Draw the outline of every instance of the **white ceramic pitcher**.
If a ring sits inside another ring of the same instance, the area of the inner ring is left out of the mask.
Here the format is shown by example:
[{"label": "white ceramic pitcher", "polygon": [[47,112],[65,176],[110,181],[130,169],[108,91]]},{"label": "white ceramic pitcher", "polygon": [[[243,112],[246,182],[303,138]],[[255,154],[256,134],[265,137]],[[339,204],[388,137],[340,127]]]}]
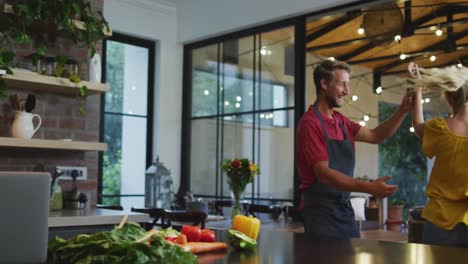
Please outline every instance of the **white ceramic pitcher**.
[{"label": "white ceramic pitcher", "polygon": [[[26,112],[22,111],[16,111],[15,119],[12,126],[12,136],[15,138],[19,138],[30,139],[39,128],[41,125],[42,121],[40,116],[39,115]],[[33,119],[35,116],[38,120],[38,124],[35,128],[33,124]]]}]

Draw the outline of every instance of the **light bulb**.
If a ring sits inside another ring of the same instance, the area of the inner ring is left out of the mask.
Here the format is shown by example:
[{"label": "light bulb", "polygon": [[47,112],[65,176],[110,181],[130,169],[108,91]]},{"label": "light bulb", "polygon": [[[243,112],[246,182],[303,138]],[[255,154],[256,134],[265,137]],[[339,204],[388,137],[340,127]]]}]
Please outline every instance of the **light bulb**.
[{"label": "light bulb", "polygon": [[405,60],[406,58],[406,54],[400,54],[400,58],[401,60]]},{"label": "light bulb", "polygon": [[225,106],[229,106],[230,105],[229,101],[225,101],[224,105],[225,103]]},{"label": "light bulb", "polygon": [[240,108],[240,103],[235,103],[235,107],[237,108]]},{"label": "light bulb", "polygon": [[381,94],[383,91],[382,87],[380,86],[378,87],[377,87],[375,91],[376,91],[377,94]]},{"label": "light bulb", "polygon": [[366,126],[366,122],[364,121],[359,121],[359,125],[364,126]]},{"label": "light bulb", "polygon": [[400,43],[401,39],[401,36],[399,35],[395,35],[394,40],[399,43]]},{"label": "light bulb", "polygon": [[209,90],[204,90],[204,94],[206,95],[209,95]]},{"label": "light bulb", "polygon": [[429,103],[430,102],[430,98],[425,98],[424,101],[425,103]]},{"label": "light bulb", "polygon": [[368,115],[364,115],[363,118],[363,120],[367,122],[368,120],[369,122],[370,117]]},{"label": "light bulb", "polygon": [[260,54],[264,56],[265,55],[267,54],[267,51],[265,47],[263,47],[262,49],[261,47]]},{"label": "light bulb", "polygon": [[412,127],[414,126],[410,127],[409,131],[410,129],[410,132],[414,133],[415,131],[414,127]]},{"label": "light bulb", "polygon": [[335,58],[333,57],[329,57],[328,60],[333,61],[335,61]]},{"label": "light bulb", "polygon": [[444,32],[440,29],[438,29],[435,31],[435,35],[437,36],[441,36],[443,33]]},{"label": "light bulb", "polygon": [[241,96],[237,96],[236,98],[236,102],[237,100],[238,102],[242,100]]},{"label": "light bulb", "polygon": [[357,95],[353,95],[351,99],[353,100],[351,101],[357,101],[358,100],[358,96]]},{"label": "light bulb", "polygon": [[462,63],[458,63],[457,66],[458,67],[460,68],[463,67]]},{"label": "light bulb", "polygon": [[432,62],[436,60],[436,56],[432,55],[431,57],[430,55],[430,61],[432,61]]},{"label": "light bulb", "polygon": [[362,25],[357,31],[359,35],[363,35],[365,31],[364,30],[362,27]]}]

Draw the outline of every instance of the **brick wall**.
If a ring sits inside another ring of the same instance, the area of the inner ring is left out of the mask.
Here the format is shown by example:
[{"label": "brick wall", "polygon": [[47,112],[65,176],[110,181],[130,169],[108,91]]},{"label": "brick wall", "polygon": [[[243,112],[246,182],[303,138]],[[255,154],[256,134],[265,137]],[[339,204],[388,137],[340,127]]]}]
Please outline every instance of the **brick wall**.
[{"label": "brick wall", "polygon": [[[78,100],[74,97],[69,97],[57,94],[32,91],[24,91],[8,89],[8,94],[18,94],[21,98],[25,99],[28,93],[35,94],[38,101],[34,112],[42,117],[42,125],[36,133],[33,138],[48,139],[70,139],[80,141],[99,141],[100,105],[100,95],[89,96],[86,101],[86,114],[82,117],[78,112],[79,107]],[[17,171],[31,171],[38,170],[38,167],[43,167],[45,171],[52,173],[57,165],[68,166],[83,166],[88,168],[88,180],[79,182],[80,190],[88,196],[89,201],[87,206],[95,206],[97,198],[98,152],[61,151],[56,150],[0,148],[0,170]],[[48,41],[48,56],[64,55],[82,62],[87,56],[87,50],[79,47],[69,40],[57,36],[54,41]],[[0,137],[10,137],[14,113],[8,101],[4,98],[0,103]],[[17,54],[16,62],[23,67],[28,67],[28,61],[21,56],[32,54],[32,46],[13,46]],[[84,62],[80,67],[80,77],[84,80],[88,80],[88,66]],[[94,9],[103,11],[103,0],[90,0]],[[62,181],[61,185],[65,191],[70,188],[70,182]],[[102,55],[101,41],[97,45],[97,52]],[[5,0],[0,0],[2,11]]]}]

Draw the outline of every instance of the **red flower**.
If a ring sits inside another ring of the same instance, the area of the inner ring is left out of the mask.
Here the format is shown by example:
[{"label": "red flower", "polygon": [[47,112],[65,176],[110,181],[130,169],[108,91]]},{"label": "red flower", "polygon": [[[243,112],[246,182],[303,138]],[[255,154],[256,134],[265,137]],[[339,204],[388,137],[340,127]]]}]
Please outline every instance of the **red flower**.
[{"label": "red flower", "polygon": [[236,159],[231,162],[231,167],[234,168],[239,168],[241,167],[241,163],[240,160]]}]

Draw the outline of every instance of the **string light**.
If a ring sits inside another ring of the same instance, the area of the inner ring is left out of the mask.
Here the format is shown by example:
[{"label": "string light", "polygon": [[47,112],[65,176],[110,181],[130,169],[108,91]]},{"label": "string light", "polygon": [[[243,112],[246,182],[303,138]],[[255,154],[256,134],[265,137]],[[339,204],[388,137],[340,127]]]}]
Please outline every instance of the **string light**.
[{"label": "string light", "polygon": [[366,126],[366,122],[361,120],[360,122],[359,120],[359,125],[364,126]]},{"label": "string light", "polygon": [[224,105],[225,103],[225,106],[229,106],[230,104],[230,102],[229,101],[225,101]]},{"label": "string light", "polygon": [[375,91],[376,91],[377,94],[381,94],[383,90],[381,86],[377,87]]},{"label": "string light", "polygon": [[352,101],[357,101],[358,100],[358,96],[356,95],[354,95],[351,97]]},{"label": "string light", "polygon": [[424,101],[425,103],[429,103],[430,102],[430,98],[425,98]]},{"label": "string light", "polygon": [[237,108],[240,108],[240,103],[235,103],[235,107]]},{"label": "string light", "polygon": [[363,118],[363,119],[365,122],[369,121],[370,117],[368,115],[364,115]]},{"label": "string light", "polygon": [[407,56],[405,55],[407,54],[402,53],[404,54],[400,54],[400,58],[401,60],[405,60]]},{"label": "string light", "polygon": [[412,125],[409,130],[410,130],[410,132],[414,133],[415,131],[414,127]]},{"label": "string light", "polygon": [[440,36],[444,33],[443,32],[441,29],[437,29],[435,32],[435,35],[439,37]]},{"label": "string light", "polygon": [[399,35],[395,35],[394,39],[399,45],[401,41],[401,36]]},{"label": "string light", "polygon": [[209,90],[204,90],[204,94],[206,95],[209,95]]},{"label": "string light", "polygon": [[266,47],[262,47],[260,50],[260,54],[263,56],[267,55],[271,55],[272,53],[272,51]]},{"label": "string light", "polygon": [[335,61],[335,58],[333,57],[329,57],[328,60],[333,61]]},{"label": "string light", "polygon": [[236,101],[240,102],[242,99],[240,96],[237,96],[236,99]]},{"label": "string light", "polygon": [[433,56],[430,56],[430,61],[432,61],[432,62],[436,60],[436,56],[435,55],[431,55]]},{"label": "string light", "polygon": [[362,26],[361,24],[359,28],[357,31],[357,32],[359,35],[363,35],[365,32],[365,31]]}]

